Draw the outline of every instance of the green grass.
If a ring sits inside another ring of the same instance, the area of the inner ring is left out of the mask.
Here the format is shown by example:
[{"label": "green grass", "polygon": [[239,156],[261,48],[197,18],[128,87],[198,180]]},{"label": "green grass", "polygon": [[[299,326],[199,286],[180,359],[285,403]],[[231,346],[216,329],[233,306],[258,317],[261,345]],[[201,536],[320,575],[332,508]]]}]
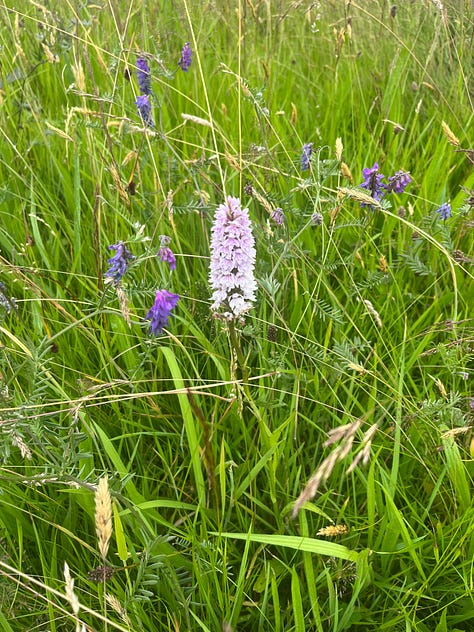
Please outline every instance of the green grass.
[{"label": "green grass", "polygon": [[[472,1],[450,1],[442,13],[435,2],[399,3],[395,16],[386,2],[279,2],[272,0],[74,3],[2,0],[0,14],[0,630],[160,630],[457,632],[472,630],[474,534],[473,352],[473,84]],[[208,278],[210,234],[214,210],[230,194],[249,207],[256,242],[258,297],[254,308],[235,329],[212,317]],[[378,162],[385,176],[404,169],[413,177],[405,193],[387,195],[381,209],[362,208],[356,198],[362,170]],[[100,478],[108,475],[113,507],[113,535],[106,561],[96,547],[94,491]],[[154,128],[145,130],[136,112],[135,60],[146,52],[152,73]],[[182,296],[162,336],[151,337],[145,317],[160,287]],[[117,289],[104,281],[110,245],[123,240],[136,257]],[[163,234],[169,235],[178,266],[173,273],[155,257]],[[294,504],[320,467],[328,466],[316,490],[293,518]],[[80,608],[77,620],[66,596],[64,562],[69,566]],[[186,74],[176,65],[184,42],[191,44],[194,62]],[[104,564],[114,568],[111,578],[95,583],[88,574]],[[301,147],[313,142],[311,170],[300,170]],[[269,209],[282,208],[287,219],[281,227],[269,220]],[[454,214],[444,223],[435,210],[450,200]],[[330,525],[345,525],[336,537],[317,533]],[[449,144],[443,120],[460,142]],[[342,159],[336,156],[336,139],[343,141]],[[311,223],[315,211],[323,216],[321,226]]]}]

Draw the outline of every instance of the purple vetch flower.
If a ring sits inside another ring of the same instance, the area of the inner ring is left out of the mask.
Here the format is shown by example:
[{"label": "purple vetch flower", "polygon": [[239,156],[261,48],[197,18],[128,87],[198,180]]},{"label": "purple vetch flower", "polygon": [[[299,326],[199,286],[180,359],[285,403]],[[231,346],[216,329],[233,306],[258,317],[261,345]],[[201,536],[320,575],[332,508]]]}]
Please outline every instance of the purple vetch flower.
[{"label": "purple vetch flower", "polygon": [[270,215],[270,219],[276,223],[278,225],[282,225],[286,219],[283,211],[281,208],[277,207],[272,211]]},{"label": "purple vetch flower", "polygon": [[254,275],[254,269],[256,256],[255,245],[251,224],[247,208],[242,209],[240,199],[229,196],[225,204],[220,204],[216,211],[212,230],[210,271],[209,278],[213,293],[212,297],[213,301],[212,310],[217,312],[220,308],[224,309],[223,317],[229,320],[233,320],[252,307],[257,287]]},{"label": "purple vetch flower", "polygon": [[144,57],[139,57],[136,61],[136,65],[137,69],[136,71],[137,79],[141,95],[151,95],[151,80],[150,69],[147,61]]},{"label": "purple vetch flower", "polygon": [[[379,166],[377,162],[375,162],[372,168],[367,168],[363,169],[362,173],[364,180],[359,186],[369,191],[371,197],[378,201],[383,197],[385,192],[384,190],[385,186],[382,182],[384,175],[379,172]],[[368,206],[364,203],[361,203],[361,206]]]},{"label": "purple vetch flower", "polygon": [[449,203],[445,203],[440,206],[440,207],[436,209],[436,211],[442,220],[445,220],[452,216],[452,209],[450,204]]},{"label": "purple vetch flower", "polygon": [[151,113],[151,105],[149,97],[146,93],[137,97],[135,103],[137,107],[140,116],[144,124],[153,128],[154,124],[153,119]]},{"label": "purple vetch flower", "polygon": [[4,284],[0,281],[0,305],[2,305],[8,314],[15,309],[17,309],[17,305],[14,297],[10,297]]},{"label": "purple vetch flower", "polygon": [[312,153],[313,143],[308,143],[303,145],[301,159],[301,170],[304,171],[309,169],[310,165],[310,158]]},{"label": "purple vetch flower", "polygon": [[192,53],[189,41],[183,45],[181,56],[180,60],[179,60],[178,64],[183,71],[187,72],[191,64],[192,60]]},{"label": "purple vetch flower", "polygon": [[166,290],[157,290],[154,304],[149,311],[145,318],[151,321],[150,326],[150,335],[156,335],[161,332],[163,328],[167,325],[171,312],[176,306],[180,298],[179,295],[171,293]]},{"label": "purple vetch flower", "polygon": [[407,185],[412,181],[411,177],[409,173],[402,170],[397,172],[392,176],[388,176],[388,184],[384,186],[388,193],[403,193]]},{"label": "purple vetch flower", "polygon": [[115,250],[116,254],[112,257],[108,259],[109,269],[106,271],[104,276],[112,279],[116,283],[120,282],[126,271],[128,266],[128,262],[135,258],[121,240],[117,244],[108,246],[108,250]]},{"label": "purple vetch flower", "polygon": [[311,217],[311,224],[315,226],[319,226],[322,225],[323,221],[323,217],[320,213],[316,212],[314,212]]},{"label": "purple vetch flower", "polygon": [[170,270],[174,270],[176,267],[176,259],[174,254],[170,248],[169,245],[171,241],[171,237],[164,235],[160,235],[160,247],[157,253],[158,259],[169,264]]}]

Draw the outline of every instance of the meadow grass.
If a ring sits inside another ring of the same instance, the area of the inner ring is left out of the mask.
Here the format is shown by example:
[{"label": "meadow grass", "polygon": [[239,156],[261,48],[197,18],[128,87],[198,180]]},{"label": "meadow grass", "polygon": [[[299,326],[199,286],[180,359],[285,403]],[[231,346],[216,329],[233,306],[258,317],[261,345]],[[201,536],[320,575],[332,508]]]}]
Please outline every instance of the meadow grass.
[{"label": "meadow grass", "polygon": [[[474,470],[473,319],[474,98],[472,1],[383,2],[240,0],[235,2],[118,0],[92,3],[1,0],[0,7],[0,630],[86,630],[325,631],[360,630],[442,632],[473,629],[474,513],[471,488]],[[209,281],[210,234],[215,209],[231,194],[250,210],[256,246],[257,301],[244,320],[230,323],[212,317]],[[363,205],[362,170],[378,162],[386,177],[404,169],[413,179],[404,192]],[[159,288],[182,297],[162,334],[150,337],[147,315]],[[136,59],[143,54],[151,71],[153,126],[144,125],[137,111]],[[106,279],[108,247],[123,240],[134,258],[117,284]],[[161,234],[170,237],[176,270],[156,258]],[[177,65],[185,41],[192,47],[192,65],[186,73]],[[301,171],[302,146],[312,142],[309,170]],[[449,201],[453,214],[444,221],[436,210]],[[285,214],[281,226],[270,219],[277,207]]]}]

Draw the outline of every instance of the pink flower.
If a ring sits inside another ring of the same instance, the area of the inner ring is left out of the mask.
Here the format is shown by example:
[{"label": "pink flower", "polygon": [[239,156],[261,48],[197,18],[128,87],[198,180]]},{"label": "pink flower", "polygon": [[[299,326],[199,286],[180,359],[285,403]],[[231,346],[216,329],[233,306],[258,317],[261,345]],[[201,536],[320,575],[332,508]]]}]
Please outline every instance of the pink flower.
[{"label": "pink flower", "polygon": [[241,209],[240,199],[228,196],[226,203],[219,206],[216,212],[212,229],[211,246],[211,256],[209,280],[213,291],[212,297],[213,301],[212,310],[217,311],[223,309],[223,317],[232,320],[251,308],[254,301],[257,287],[254,275],[254,271],[256,255],[254,238],[252,232],[251,224],[247,208]]}]

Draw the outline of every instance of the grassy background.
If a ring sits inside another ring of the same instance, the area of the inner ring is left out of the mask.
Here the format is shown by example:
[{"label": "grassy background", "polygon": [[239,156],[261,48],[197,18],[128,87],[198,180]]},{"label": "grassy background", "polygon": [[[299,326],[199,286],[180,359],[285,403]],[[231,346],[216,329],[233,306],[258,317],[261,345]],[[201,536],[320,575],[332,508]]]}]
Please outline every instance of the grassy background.
[{"label": "grassy background", "polygon": [[[0,309],[0,509],[0,630],[70,630],[76,627],[65,595],[63,563],[69,563],[86,630],[415,630],[421,632],[471,630],[473,617],[474,513],[472,503],[473,341],[472,154],[456,150],[473,148],[473,2],[400,2],[394,16],[387,2],[186,2],[30,2],[0,3],[0,278],[6,298],[15,297],[17,310]],[[208,277],[210,229],[214,210],[230,193],[249,206],[257,244],[258,302],[237,333],[246,368],[240,366],[228,330],[211,316]],[[404,168],[414,182],[383,211],[371,212],[337,189],[361,184],[361,170],[377,161],[386,176]],[[94,527],[94,489],[107,473],[113,498],[114,534],[107,562],[116,570],[107,583],[90,581],[88,573],[102,564]],[[292,520],[292,506],[311,476],[340,445],[323,446],[330,431],[360,421],[360,427],[313,500]],[[135,59],[146,52],[152,72],[154,129],[144,130],[136,112]],[[151,340],[144,319],[159,286],[182,296],[164,336]],[[103,282],[109,245],[123,239],[137,258],[122,282],[122,295]],[[178,267],[173,274],[155,259],[161,233],[171,236]],[[369,461],[346,474],[372,424],[376,424]],[[190,41],[194,59],[188,74],[177,67],[182,44]],[[310,172],[300,172],[301,146],[315,143]],[[269,208],[282,207],[287,218],[282,228],[269,223]],[[347,532],[334,538],[316,533],[332,524],[346,525]],[[344,177],[334,147],[341,137],[344,161],[354,178]],[[442,223],[434,209],[451,200],[453,217]],[[441,121],[460,139],[458,148],[449,144]],[[310,223],[314,211],[323,215],[321,227]]]}]

